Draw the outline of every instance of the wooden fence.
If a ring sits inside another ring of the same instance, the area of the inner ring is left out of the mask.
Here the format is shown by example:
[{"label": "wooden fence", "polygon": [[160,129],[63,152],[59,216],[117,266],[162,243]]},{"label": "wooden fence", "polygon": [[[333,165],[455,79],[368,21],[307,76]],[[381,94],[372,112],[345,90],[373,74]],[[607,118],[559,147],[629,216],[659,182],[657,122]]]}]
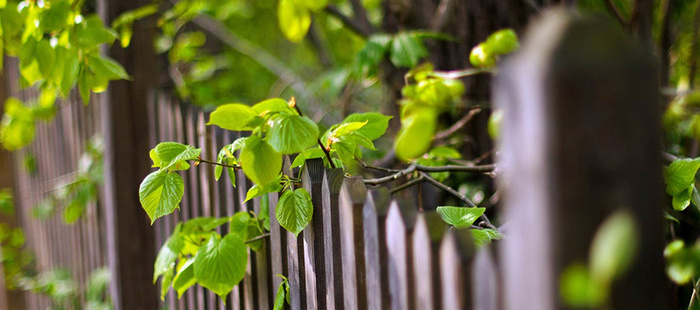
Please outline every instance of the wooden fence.
[{"label": "wooden fence", "polygon": [[[215,295],[198,286],[190,289],[179,301],[172,290],[166,297],[165,303],[171,309],[270,309],[281,279],[274,275],[280,274],[290,278],[292,309],[388,309],[392,304],[394,309],[443,309],[442,305],[465,309],[472,301],[470,273],[476,252],[469,232],[450,230],[434,211],[418,214],[416,205],[408,201],[391,200],[386,189],[368,189],[360,178],[345,178],[342,169],[325,169],[321,159],[308,161],[301,175],[302,185],[311,194],[314,210],[312,221],[298,237],[280,228],[275,219],[276,194],[269,195],[271,226],[270,237],[259,252],[249,251],[249,266],[244,281],[229,295],[226,305]],[[156,245],[160,246],[172,232],[177,222],[200,216],[229,216],[239,211],[260,211],[261,197],[244,203],[247,190],[252,185],[240,171],[237,177],[237,188],[233,188],[227,180],[214,181],[213,166],[201,165],[183,173],[186,188],[180,211],[155,221]],[[237,138],[234,134],[205,124],[209,117],[198,108],[179,103],[169,91],[154,92],[149,111],[150,119],[156,120],[151,129],[152,145],[164,141],[174,141],[202,147],[202,158],[215,158],[219,149]],[[225,227],[218,232],[225,234]]]},{"label": "wooden fence", "polygon": [[[60,212],[62,206],[57,207],[58,211],[56,215],[44,220],[37,219],[33,212],[33,207],[38,205],[66,184],[74,181],[80,158],[86,149],[86,143],[95,135],[101,134],[101,112],[99,104],[83,105],[76,90],[68,98],[57,103],[56,119],[48,123],[39,121],[36,130],[36,139],[30,146],[14,154],[15,192],[15,200],[19,225],[25,230],[27,247],[35,256],[37,273],[62,268],[70,270],[78,287],[84,287],[91,273],[95,270],[107,265],[103,212],[101,203],[89,203],[82,219],[73,225],[65,225]],[[15,60],[6,63],[5,75],[8,82],[9,94],[26,102],[32,102],[40,96],[34,89],[18,90],[19,72]],[[46,309],[50,304],[48,298],[33,294],[26,294],[25,298],[26,309]],[[34,158],[36,171],[29,172],[23,163],[29,156]]]},{"label": "wooden fence", "polygon": [[[505,195],[504,242],[476,251],[468,231],[450,229],[431,211],[419,213],[413,201],[393,200],[385,189],[367,188],[360,178],[346,177],[341,170],[324,168],[320,160],[310,160],[300,176],[314,203],[313,222],[296,238],[275,223],[276,194],[269,195],[271,231],[260,252],[249,252],[249,264],[244,280],[229,295],[226,304],[199,286],[192,288],[179,300],[172,291],[160,305],[172,309],[269,309],[280,281],[276,274],[288,276],[293,309],[566,309],[559,295],[559,275],[572,263],[586,261],[591,240],[599,224],[616,210],[628,210],[639,223],[640,249],[628,274],[614,285],[610,305],[618,309],[663,309],[663,259],[659,123],[661,110],[655,64],[649,53],[599,21],[581,20],[563,12],[549,13],[524,43],[520,54],[503,64],[494,89],[496,104],[506,109],[501,160],[497,171],[507,188]],[[179,221],[201,216],[227,216],[239,211],[260,211],[261,198],[242,203],[250,183],[239,171],[236,189],[226,181],[215,182],[212,167],[201,165],[182,173],[187,186],[180,210],[147,227],[145,212],[130,204],[137,196],[124,185],[105,197],[133,194],[114,207],[119,216],[102,218],[100,204],[86,220],[74,226],[25,222],[30,246],[39,254],[40,265],[70,265],[82,280],[88,267],[104,265],[104,244],[115,276],[117,309],[148,308],[156,297],[149,273],[123,269],[126,264],[143,264],[131,268],[150,269],[156,252]],[[143,144],[126,138],[148,139],[151,147],[161,141],[176,141],[203,148],[203,158],[214,159],[222,146],[238,138],[235,134],[206,125],[207,113],[178,101],[170,90],[154,90],[147,95],[148,130],[117,133],[117,138],[107,137],[107,144],[119,140],[112,152],[144,151],[131,156],[141,162],[148,161],[147,151],[128,144]],[[32,149],[40,162],[41,178],[18,171],[21,212],[26,220],[29,206],[38,199],[29,189],[50,190],[47,182],[71,171],[84,141],[100,119],[99,105],[91,105],[86,109],[70,104],[61,107],[62,119],[43,127]],[[100,220],[108,227],[134,227],[140,231],[130,235],[126,232],[101,234]],[[129,113],[120,113],[106,128],[118,129]],[[63,134],[69,129],[83,138],[75,142]],[[149,240],[145,246],[126,248],[125,244]],[[29,308],[43,307],[47,303],[37,298]],[[107,171],[132,167],[106,166]],[[152,242],[144,232],[156,231]]]}]

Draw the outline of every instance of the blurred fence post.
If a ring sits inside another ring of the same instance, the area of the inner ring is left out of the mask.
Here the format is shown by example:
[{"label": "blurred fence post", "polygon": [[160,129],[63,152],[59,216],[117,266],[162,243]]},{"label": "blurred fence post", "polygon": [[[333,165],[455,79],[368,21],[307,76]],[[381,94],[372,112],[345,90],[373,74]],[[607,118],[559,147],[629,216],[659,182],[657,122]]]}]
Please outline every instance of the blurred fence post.
[{"label": "blurred fence post", "polygon": [[[108,259],[112,275],[111,292],[115,309],[156,309],[158,305],[158,295],[155,287],[149,280],[153,273],[153,262],[155,258],[154,230],[140,205],[138,195],[139,186],[143,178],[150,172],[148,154],[151,147],[148,139],[143,136],[149,131],[147,107],[149,90],[157,81],[159,71],[158,62],[153,49],[153,40],[156,29],[156,17],[148,17],[133,24],[133,36],[130,46],[124,50],[117,44],[108,49],[107,54],[121,64],[132,77],[132,81],[113,81],[102,101],[102,112],[105,147],[104,151],[105,165],[105,215]],[[97,7],[106,24],[110,24],[121,13],[151,4],[150,0],[128,0],[116,1],[98,0]]]},{"label": "blurred fence post", "polygon": [[567,309],[559,295],[559,278],[566,267],[576,262],[587,263],[592,238],[603,220],[618,210],[628,210],[636,220],[639,246],[630,270],[613,284],[610,305],[616,309],[662,309],[665,284],[663,257],[661,147],[660,127],[661,111],[658,77],[654,58],[640,45],[634,43],[614,26],[602,20],[580,19],[563,10],[547,12],[528,33],[521,50],[502,66],[497,77],[494,92],[496,104],[505,111],[502,130],[502,155],[499,170],[501,181],[507,188],[505,199],[507,229],[503,247],[505,309]]}]

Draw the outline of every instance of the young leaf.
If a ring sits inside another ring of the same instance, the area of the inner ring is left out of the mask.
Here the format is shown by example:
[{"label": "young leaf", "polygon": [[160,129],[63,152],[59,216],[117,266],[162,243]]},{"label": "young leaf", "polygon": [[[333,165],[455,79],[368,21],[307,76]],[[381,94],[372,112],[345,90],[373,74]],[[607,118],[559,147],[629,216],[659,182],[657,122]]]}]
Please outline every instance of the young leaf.
[{"label": "young leaf", "polygon": [[90,57],[90,66],[94,73],[102,76],[109,80],[125,79],[126,80],[130,79],[130,77],[122,66],[114,60],[106,56],[101,56],[97,57]]},{"label": "young leaf", "polygon": [[502,238],[502,235],[498,231],[491,229],[470,229],[475,244],[477,248],[489,243],[493,240],[498,240]]},{"label": "young leaf", "polygon": [[638,239],[636,222],[632,214],[627,211],[617,211],[603,222],[597,231],[592,242],[590,252],[589,264],[592,277],[603,282],[609,282],[625,273],[632,264],[635,259]]},{"label": "young leaf", "polygon": [[307,159],[318,158],[322,158],[326,155],[325,154],[320,148],[316,147],[310,149],[308,149],[302,152],[298,155],[297,155],[292,164],[291,167],[295,167],[302,166],[305,162]]},{"label": "young leaf", "polygon": [[279,3],[277,12],[278,22],[284,36],[291,42],[300,42],[305,36],[309,29],[311,22],[311,15],[309,9],[294,0],[281,0]]},{"label": "young leaf", "polygon": [[173,280],[172,286],[176,291],[178,295],[178,299],[181,298],[185,291],[196,283],[196,280],[194,276],[194,258],[189,258],[178,270]]},{"label": "young leaf", "polygon": [[288,282],[286,278],[284,278],[284,280],[279,285],[273,308],[273,310],[283,310],[284,308],[285,301],[287,300],[286,293],[288,290]]},{"label": "young leaf", "polygon": [[147,213],[151,220],[151,225],[158,218],[171,213],[177,208],[179,208],[179,204],[184,194],[184,183],[182,177],[176,173],[169,173],[165,171],[157,171],[148,175],[141,184],[139,190],[139,198],[143,208]]},{"label": "young leaf", "polygon": [[211,113],[209,122],[206,125],[216,125],[224,129],[234,131],[249,131],[254,129],[253,127],[249,127],[248,123],[258,115],[250,106],[234,103],[236,104],[228,104],[219,106],[215,111]]},{"label": "young leaf", "polygon": [[434,110],[429,108],[424,108],[417,112],[414,112],[403,120],[402,118],[402,127],[396,139],[394,147],[398,158],[404,160],[408,160],[416,158],[422,155],[429,150],[431,144],[436,130],[437,120],[436,114]]},{"label": "young leaf", "polygon": [[184,145],[176,142],[164,142],[158,144],[155,148],[156,156],[161,160],[160,167],[163,169],[177,170],[182,163],[184,161],[197,159],[201,155],[201,150],[188,145]]},{"label": "young leaf", "polygon": [[229,234],[222,239],[216,235],[209,239],[205,246],[200,247],[194,259],[194,273],[197,283],[212,291],[225,300],[226,295],[244,278],[247,261],[247,253],[244,241],[234,234]]},{"label": "young leaf", "polygon": [[247,192],[246,199],[243,201],[246,202],[251,199],[262,196],[268,193],[277,192],[279,192],[282,188],[282,187],[279,183],[279,181],[275,182],[272,182],[265,186],[261,187],[256,184],[250,188]]},{"label": "young leaf", "polygon": [[428,53],[425,47],[419,38],[417,38],[415,34],[404,32],[399,32],[394,37],[391,43],[390,54],[390,61],[398,67],[411,68],[417,66],[421,59],[427,56]]},{"label": "young leaf", "polygon": [[282,154],[288,154],[299,153],[316,144],[319,133],[317,125],[308,118],[296,115],[284,115],[280,114],[273,117],[270,123],[270,128],[267,134],[267,142],[278,152]]},{"label": "young leaf", "polygon": [[355,65],[356,66],[355,71],[365,76],[371,77],[376,75],[380,64],[387,53],[388,47],[392,40],[390,36],[386,34],[376,34],[369,37],[363,48],[356,54]]},{"label": "young leaf", "polygon": [[240,157],[242,168],[247,177],[260,186],[264,186],[276,180],[282,168],[282,156],[276,151],[265,141],[254,135],[247,139],[241,153]]},{"label": "young leaf", "polygon": [[174,231],[168,239],[164,243],[159,251],[155,261],[154,266],[153,283],[155,284],[158,277],[164,274],[169,269],[173,266],[178,257],[183,246],[182,240],[180,236],[181,224],[178,224]]},{"label": "young leaf", "polygon": [[700,167],[700,159],[691,159],[687,158],[685,159],[680,159],[673,162],[665,169],[664,174],[667,185],[666,190],[667,194],[674,196],[686,191],[693,181],[697,172]]},{"label": "young leaf", "polygon": [[295,190],[288,190],[280,197],[276,211],[276,217],[281,226],[293,233],[297,236],[308,224],[312,217],[313,207],[309,193],[304,188],[300,188]]},{"label": "young leaf", "polygon": [[366,124],[360,128],[355,131],[361,134],[370,140],[375,140],[383,135],[388,127],[388,122],[393,117],[383,115],[379,113],[357,113],[349,115],[342,123],[358,122],[366,122]]},{"label": "young leaf", "polygon": [[485,208],[477,208],[457,207],[439,206],[436,210],[445,222],[453,226],[458,229],[471,227],[470,226],[485,212]]},{"label": "young leaf", "polygon": [[256,114],[261,116],[267,114],[271,112],[287,112],[294,113],[293,109],[289,107],[287,101],[279,98],[268,99],[263,101],[256,104],[252,108]]}]

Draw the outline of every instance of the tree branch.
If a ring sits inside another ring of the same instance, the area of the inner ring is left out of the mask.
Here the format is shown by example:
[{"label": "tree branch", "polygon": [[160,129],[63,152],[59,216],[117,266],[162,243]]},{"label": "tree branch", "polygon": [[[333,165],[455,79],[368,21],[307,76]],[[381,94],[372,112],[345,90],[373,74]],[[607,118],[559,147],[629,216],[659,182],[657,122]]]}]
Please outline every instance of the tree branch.
[{"label": "tree branch", "polygon": [[432,30],[437,31],[441,31],[444,27],[448,20],[449,14],[452,10],[456,1],[452,0],[441,0],[431,21],[431,26]]},{"label": "tree branch", "polygon": [[205,30],[211,35],[217,38],[224,44],[244,55],[249,57],[276,75],[282,80],[289,84],[294,91],[305,98],[311,98],[304,86],[304,80],[298,76],[281,61],[264,49],[245,39],[236,35],[230,31],[219,21],[205,15],[201,15],[192,20],[193,23]]},{"label": "tree branch", "polygon": [[496,168],[496,164],[490,164],[488,165],[466,166],[457,165],[437,166],[429,166],[415,165],[415,170],[423,172],[493,172]]},{"label": "tree branch", "polygon": [[361,22],[355,19],[353,19],[346,15],[341,12],[336,6],[332,5],[328,5],[324,10],[326,12],[330,15],[335,17],[343,23],[347,27],[352,31],[364,38],[368,37],[372,33],[366,29],[362,26]]},{"label": "tree branch", "polygon": [[417,170],[415,165],[411,165],[405,169],[401,170],[394,174],[384,177],[372,179],[366,179],[365,178],[364,183],[370,185],[376,185],[393,181],[399,178],[410,174]]},{"label": "tree branch", "polygon": [[375,32],[373,27],[368,18],[364,7],[361,0],[350,0],[354,13],[356,21],[358,20],[362,28],[369,34]]},{"label": "tree branch", "polygon": [[434,140],[442,140],[447,138],[456,132],[464,127],[468,122],[472,120],[477,113],[481,112],[481,108],[474,108],[476,109],[471,109],[468,113],[455,123],[449,128],[440,132],[435,135]]},{"label": "tree branch", "polygon": [[628,25],[627,21],[624,18],[621,13],[611,0],[605,0],[605,4],[608,9],[623,27],[627,27]]},{"label": "tree branch", "polygon": [[399,186],[390,190],[390,193],[393,194],[400,191],[410,187],[419,183],[423,182],[425,180],[422,176],[417,178],[416,178]]}]

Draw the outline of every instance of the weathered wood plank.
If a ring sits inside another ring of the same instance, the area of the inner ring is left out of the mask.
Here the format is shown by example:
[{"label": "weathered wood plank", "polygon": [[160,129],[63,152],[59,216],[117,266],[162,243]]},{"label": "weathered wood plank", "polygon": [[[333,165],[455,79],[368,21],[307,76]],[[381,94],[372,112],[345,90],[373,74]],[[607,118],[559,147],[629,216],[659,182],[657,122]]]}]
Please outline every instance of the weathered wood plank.
[{"label": "weathered wood plank", "polygon": [[325,300],[327,309],[342,309],[344,304],[344,298],[342,262],[339,208],[339,194],[344,178],[343,172],[342,168],[325,169],[325,172],[322,187],[322,204],[321,208],[323,213],[324,249],[326,288],[326,298]]},{"label": "weathered wood plank", "polygon": [[384,222],[388,211],[390,199],[390,194],[386,188],[383,188],[370,191],[363,208],[363,225],[362,230],[364,234],[364,251],[366,266],[366,282],[368,309],[375,309],[377,310],[389,308],[389,294],[386,273],[387,266],[386,261],[386,244],[385,225],[378,222]]},{"label": "weathered wood plank", "polygon": [[[587,261],[592,238],[602,222],[617,210],[626,210],[633,215],[640,230],[637,235],[640,245],[631,268],[624,276],[614,282],[610,304],[613,309],[663,309],[665,286],[663,252],[661,149],[660,134],[661,106],[656,61],[650,53],[606,21],[579,17],[563,11],[554,11],[546,14],[528,33],[521,50],[499,71],[494,91],[496,104],[505,111],[500,169],[503,182],[508,186],[504,200],[510,227],[503,244],[506,309],[553,309],[566,307],[559,296],[559,278],[564,269],[574,263]],[[531,285],[536,276],[539,285]]]},{"label": "weathered wood plank", "polygon": [[442,307],[445,309],[473,309],[474,307],[472,284],[473,274],[472,264],[474,257],[474,246],[471,234],[468,230],[458,230],[450,229],[446,234],[440,246],[440,265],[439,267],[442,287],[441,296],[433,296],[437,298],[442,298]]},{"label": "weathered wood plank", "polygon": [[301,177],[302,183],[302,187],[308,191],[311,197],[313,206],[313,212],[312,219],[308,226],[302,231],[302,237],[304,241],[304,255],[306,287],[307,309],[326,309],[326,293],[327,289],[326,284],[325,262],[324,243],[326,238],[323,227],[324,217],[322,205],[322,187],[325,167],[322,158],[311,159],[306,161]]},{"label": "weathered wood plank", "polygon": [[391,298],[391,309],[414,309],[415,302],[413,298],[414,294],[412,266],[412,240],[413,230],[415,223],[416,211],[415,207],[407,201],[398,202],[394,199],[391,203],[386,219],[386,231],[387,253],[389,280],[389,291]]},{"label": "weathered wood plank", "polygon": [[413,240],[413,259],[414,264],[412,272],[414,273],[416,281],[416,292],[415,296],[417,309],[442,309],[442,304],[439,297],[441,290],[439,262],[439,251],[440,243],[447,229],[447,225],[445,223],[435,211],[428,211],[418,215],[415,228]]},{"label": "weathered wood plank", "polygon": [[362,213],[364,204],[367,198],[367,190],[361,178],[355,177],[354,178],[346,179],[341,189],[339,201],[340,215],[340,222],[343,272],[345,309],[367,309],[367,303],[366,270],[364,250],[363,223]]}]

